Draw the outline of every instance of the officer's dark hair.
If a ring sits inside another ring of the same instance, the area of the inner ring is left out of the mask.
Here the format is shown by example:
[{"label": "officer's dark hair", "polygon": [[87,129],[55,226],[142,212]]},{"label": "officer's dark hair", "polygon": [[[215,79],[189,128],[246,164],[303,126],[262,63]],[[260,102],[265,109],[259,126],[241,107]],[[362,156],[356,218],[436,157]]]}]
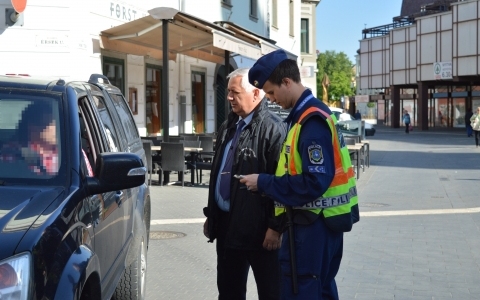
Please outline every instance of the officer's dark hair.
[{"label": "officer's dark hair", "polygon": [[289,78],[290,79],[296,83],[300,83],[301,79],[300,78],[300,74],[298,66],[296,60],[286,59],[279,63],[279,64],[268,79],[272,84],[280,86],[282,84],[282,80],[285,78]]}]

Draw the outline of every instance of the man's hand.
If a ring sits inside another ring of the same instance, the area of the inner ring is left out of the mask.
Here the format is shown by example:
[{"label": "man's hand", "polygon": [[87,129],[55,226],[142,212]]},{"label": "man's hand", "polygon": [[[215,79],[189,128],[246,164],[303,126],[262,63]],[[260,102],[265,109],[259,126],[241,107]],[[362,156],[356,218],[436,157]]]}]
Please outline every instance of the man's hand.
[{"label": "man's hand", "polygon": [[257,186],[257,182],[259,174],[251,174],[247,175],[244,175],[243,178],[240,179],[240,182],[245,184],[247,188],[247,190],[252,191],[256,191],[258,190]]},{"label": "man's hand", "polygon": [[265,249],[270,251],[280,249],[281,245],[281,234],[278,232],[272,229],[268,228],[265,237],[263,244],[263,246]]},{"label": "man's hand", "polygon": [[206,237],[209,238],[208,225],[208,219],[206,219],[206,220],[203,227],[203,232]]}]

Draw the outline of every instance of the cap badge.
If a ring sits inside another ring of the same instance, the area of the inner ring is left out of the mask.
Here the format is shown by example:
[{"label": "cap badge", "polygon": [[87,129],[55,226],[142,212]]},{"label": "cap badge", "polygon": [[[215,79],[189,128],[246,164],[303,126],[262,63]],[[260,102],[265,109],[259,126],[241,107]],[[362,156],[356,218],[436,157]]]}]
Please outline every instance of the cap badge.
[{"label": "cap badge", "polygon": [[258,86],[258,81],[256,80],[254,80],[254,86],[258,87],[256,86]]}]

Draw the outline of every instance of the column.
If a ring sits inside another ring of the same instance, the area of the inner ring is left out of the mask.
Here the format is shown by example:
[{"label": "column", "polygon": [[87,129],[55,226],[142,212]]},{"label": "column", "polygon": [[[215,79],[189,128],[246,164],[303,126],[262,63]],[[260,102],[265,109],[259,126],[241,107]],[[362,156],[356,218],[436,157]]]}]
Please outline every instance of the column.
[{"label": "column", "polygon": [[391,114],[391,127],[394,128],[399,128],[400,126],[400,117],[401,119],[400,112],[400,88],[397,86],[393,85],[390,87],[391,95],[391,99],[393,106]]},{"label": "column", "polygon": [[418,82],[417,107],[417,127],[421,130],[428,130],[428,102],[429,96],[428,89],[429,87],[423,82]]}]

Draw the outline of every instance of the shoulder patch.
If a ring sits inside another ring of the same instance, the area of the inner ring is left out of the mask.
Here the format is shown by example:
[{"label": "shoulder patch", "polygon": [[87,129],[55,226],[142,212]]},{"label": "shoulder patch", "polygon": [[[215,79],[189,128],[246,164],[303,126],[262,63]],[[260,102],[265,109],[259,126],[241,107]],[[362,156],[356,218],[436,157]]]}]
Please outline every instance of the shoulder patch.
[{"label": "shoulder patch", "polygon": [[323,164],[324,160],[322,148],[320,145],[315,144],[308,146],[308,151],[309,159],[312,164]]}]

